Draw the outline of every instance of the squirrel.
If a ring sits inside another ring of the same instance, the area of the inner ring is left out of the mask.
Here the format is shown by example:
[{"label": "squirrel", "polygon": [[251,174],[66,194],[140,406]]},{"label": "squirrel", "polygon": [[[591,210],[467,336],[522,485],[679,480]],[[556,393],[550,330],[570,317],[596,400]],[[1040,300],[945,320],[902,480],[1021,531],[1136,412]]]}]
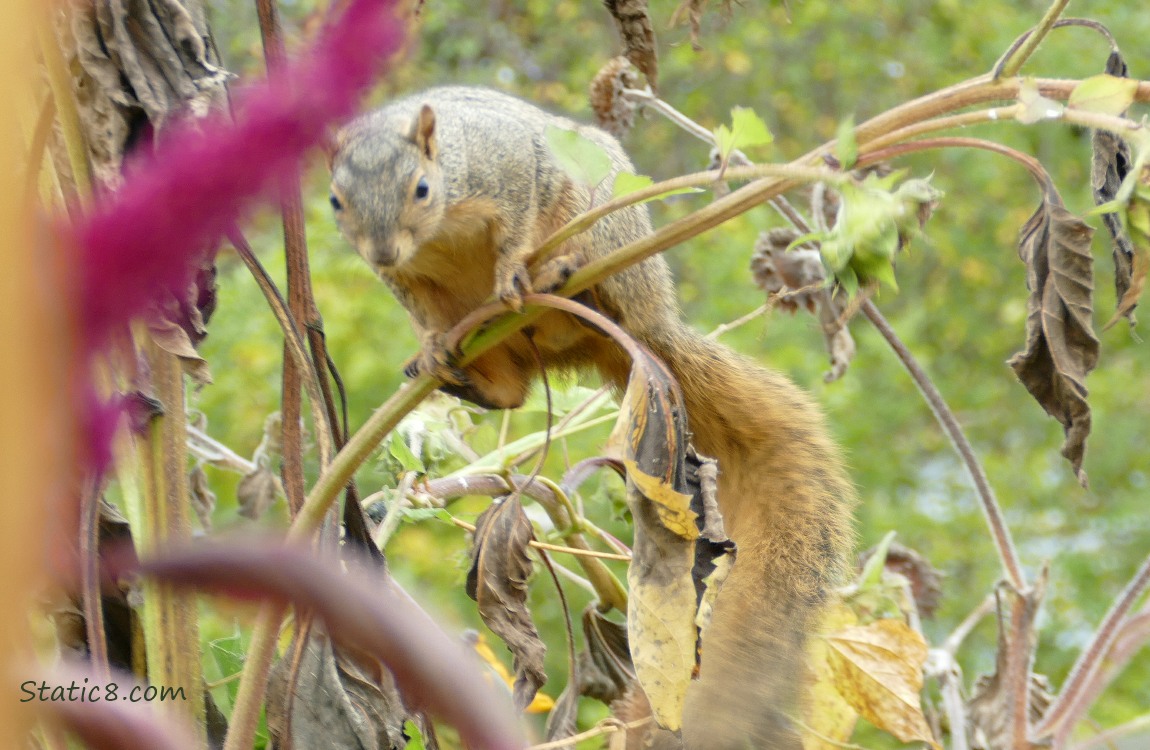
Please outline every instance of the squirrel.
[{"label": "squirrel", "polygon": [[[653,232],[646,206],[634,205],[600,219],[591,229],[566,241],[558,256],[531,275],[525,264],[534,247],[591,204],[591,189],[569,177],[550,150],[544,137],[547,126],[573,130],[602,147],[612,160],[612,174],[634,168],[614,137],[491,89],[453,86],[436,88],[400,99],[352,122],[338,134],[332,158],[331,202],[341,233],[390,288],[409,313],[424,348],[404,372],[433,374],[445,382],[442,390],[488,408],[520,407],[540,366],[592,369],[619,390],[626,388],[630,367],[629,357],[607,337],[564,312],[549,311],[526,333],[520,332],[461,369],[444,348],[444,333],[493,295],[517,310],[525,293],[556,286],[579,265]],[[832,587],[842,580],[852,539],[851,520],[854,491],[814,401],[787,378],[703,337],[682,321],[669,266],[658,254],[603,280],[592,291],[596,306],[669,366],[682,388],[694,447],[719,461],[718,500],[727,532],[739,548],[737,561],[719,593],[702,644],[699,677],[689,685],[680,736],[652,726],[626,747],[686,748],[690,750],[801,750],[800,737],[788,718],[799,714],[806,640]]]}]

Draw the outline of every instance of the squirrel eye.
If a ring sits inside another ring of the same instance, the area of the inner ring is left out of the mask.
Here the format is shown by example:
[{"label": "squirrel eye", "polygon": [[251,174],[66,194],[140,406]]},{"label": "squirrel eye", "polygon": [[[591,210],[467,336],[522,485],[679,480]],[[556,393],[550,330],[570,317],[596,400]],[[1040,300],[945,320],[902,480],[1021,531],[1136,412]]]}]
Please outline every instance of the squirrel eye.
[{"label": "squirrel eye", "polygon": [[415,189],[415,197],[418,199],[424,199],[428,197],[430,190],[428,183],[425,177],[421,177],[418,182]]},{"label": "squirrel eye", "polygon": [[332,192],[329,197],[329,201],[334,211],[342,211],[343,205],[339,198]]}]

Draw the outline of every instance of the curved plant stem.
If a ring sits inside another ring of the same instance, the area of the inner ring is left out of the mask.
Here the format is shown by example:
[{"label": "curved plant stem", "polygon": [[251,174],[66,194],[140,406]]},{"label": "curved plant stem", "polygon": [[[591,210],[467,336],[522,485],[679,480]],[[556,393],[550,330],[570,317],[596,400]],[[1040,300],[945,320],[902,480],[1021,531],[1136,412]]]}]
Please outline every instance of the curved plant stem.
[{"label": "curved plant stem", "polygon": [[929,377],[874,304],[869,300],[862,305],[862,312],[888,343],[912,378],[966,467],[980,500],[1008,580],[1017,591],[1024,592],[1028,587],[1012,538],[990,484],[980,463],[954,415]]},{"label": "curved plant stem", "polygon": [[320,378],[306,350],[302,334],[283,297],[239,230],[234,227],[227,232],[228,238],[260,288],[280,327],[285,339],[285,351],[303,374],[302,382],[311,406],[312,416],[315,422],[321,462],[325,466],[331,462],[334,452],[332,441],[333,428],[323,407],[324,399],[319,383]]},{"label": "curved plant stem", "polygon": [[1093,675],[1099,668],[1109,652],[1124,620],[1135,603],[1150,586],[1150,557],[1147,557],[1103,619],[1095,636],[1076,661],[1059,695],[1033,730],[1033,738],[1041,739],[1076,721],[1088,707],[1088,703],[1082,699]]},{"label": "curved plant stem", "polygon": [[1037,27],[1029,34],[1025,36],[1021,46],[1007,53],[1003,62],[996,67],[994,78],[998,78],[1014,76],[1034,53],[1069,4],[1069,0],[1054,0]]},{"label": "curved plant stem", "polygon": [[1045,194],[1055,192],[1053,181],[1049,174],[1038,160],[1013,148],[988,140],[964,137],[943,137],[908,142],[864,153],[860,157],[858,162],[860,167],[916,152],[941,148],[973,148],[993,152],[1011,159],[1022,165],[1029,171]]}]

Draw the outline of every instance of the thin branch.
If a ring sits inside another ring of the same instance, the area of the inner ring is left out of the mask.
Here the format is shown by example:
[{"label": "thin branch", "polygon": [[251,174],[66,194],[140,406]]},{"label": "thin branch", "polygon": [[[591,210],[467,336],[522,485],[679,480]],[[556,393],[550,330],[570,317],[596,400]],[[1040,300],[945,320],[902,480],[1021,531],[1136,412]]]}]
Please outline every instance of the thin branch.
[{"label": "thin branch", "polygon": [[1114,742],[1132,734],[1141,733],[1145,730],[1150,729],[1150,714],[1145,714],[1123,724],[1106,730],[1074,746],[1071,750],[1094,750],[1104,745],[1112,748]]},{"label": "thin branch", "polygon": [[652,716],[624,723],[612,718],[605,719],[591,729],[575,735],[562,739],[529,746],[526,750],[557,750],[574,746],[580,742],[597,737],[641,727],[653,722],[655,718]]},{"label": "thin branch", "polygon": [[1025,34],[1010,49],[994,67],[993,78],[997,79],[1016,75],[1025,63],[1034,53],[1043,40],[1056,25],[1059,18],[1069,4],[1069,0],[1054,0],[1036,28]]},{"label": "thin branch", "polygon": [[316,437],[319,445],[321,465],[326,466],[331,462],[333,454],[332,437],[333,431],[323,406],[324,401],[319,384],[319,377],[305,348],[302,334],[284,299],[246,240],[237,228],[232,227],[227,234],[229,240],[251,273],[264,295],[284,335],[286,351],[304,375],[302,381],[310,403],[313,420],[316,425]]},{"label": "thin branch", "polygon": [[[531,539],[529,546],[542,550],[567,554],[577,557],[587,557],[626,562],[632,560],[630,555],[617,554],[551,544]],[[476,529],[475,525],[456,517],[452,517],[452,522],[455,526],[473,533]]]},{"label": "thin branch", "polygon": [[706,339],[713,340],[726,333],[750,322],[760,317],[771,309],[771,304],[765,303],[754,310],[730,322],[721,324],[703,337]]},{"label": "thin branch", "polygon": [[957,419],[929,377],[874,304],[868,300],[862,307],[862,312],[888,343],[909,374],[965,465],[978,495],[1008,579],[1015,590],[1025,592],[1028,586],[1009,531],[996,498],[982,467],[960,426]]},{"label": "thin branch", "polygon": [[973,610],[964,619],[945,640],[942,646],[943,650],[954,656],[961,645],[978,624],[995,609],[996,599],[994,595],[990,594]]},{"label": "thin branch", "polygon": [[1093,674],[1101,665],[1110,650],[1124,620],[1135,603],[1150,586],[1150,557],[1149,555],[1119,596],[1101,623],[1097,632],[1091,642],[1083,651],[1074,665],[1058,696],[1033,731],[1033,736],[1038,739],[1051,735],[1064,725],[1077,721],[1089,706],[1082,698]]}]

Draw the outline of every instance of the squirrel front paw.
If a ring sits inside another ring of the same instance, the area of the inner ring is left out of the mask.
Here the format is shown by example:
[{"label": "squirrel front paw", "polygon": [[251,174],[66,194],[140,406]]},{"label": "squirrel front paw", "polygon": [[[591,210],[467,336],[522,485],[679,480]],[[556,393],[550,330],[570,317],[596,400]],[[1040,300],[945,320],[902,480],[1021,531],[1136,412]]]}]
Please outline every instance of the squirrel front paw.
[{"label": "squirrel front paw", "polygon": [[456,350],[449,349],[445,342],[445,333],[428,333],[422,337],[421,351],[406,363],[403,370],[406,377],[414,378],[422,374],[427,374],[440,380],[448,385],[465,387],[469,385],[469,380],[465,372],[456,365],[460,353]]},{"label": "squirrel front paw", "polygon": [[533,285],[536,292],[546,294],[551,293],[563,286],[578,269],[580,265],[577,258],[574,254],[565,254],[547,260],[535,275]]},{"label": "squirrel front paw", "polygon": [[533,292],[534,288],[527,269],[523,262],[506,261],[497,264],[495,271],[496,275],[494,289],[495,294],[501,303],[513,311],[520,312],[523,308],[523,297]]}]

